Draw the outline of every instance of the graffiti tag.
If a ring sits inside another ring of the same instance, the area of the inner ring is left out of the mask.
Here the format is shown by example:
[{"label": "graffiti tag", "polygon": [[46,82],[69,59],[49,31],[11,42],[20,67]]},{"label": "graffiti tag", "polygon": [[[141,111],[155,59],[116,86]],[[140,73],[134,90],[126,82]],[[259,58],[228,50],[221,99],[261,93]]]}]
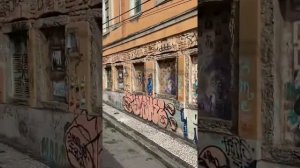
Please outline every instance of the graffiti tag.
[{"label": "graffiti tag", "polygon": [[87,116],[87,112],[83,111],[82,110],[82,114],[77,115],[67,130],[65,136],[65,144],[68,158],[70,165],[75,168],[83,168],[81,167],[90,168],[100,168],[100,154],[102,150],[101,145],[101,138],[100,136],[102,132],[100,122],[100,117]]},{"label": "graffiti tag", "polygon": [[221,142],[225,145],[225,149],[227,156],[231,158],[234,165],[236,165],[236,167],[243,168],[247,168],[252,164],[253,160],[252,156],[254,152],[254,148],[251,148],[249,144],[244,140],[237,137],[223,137],[225,138]]},{"label": "graffiti tag", "polygon": [[138,116],[146,120],[151,121],[155,124],[159,125],[165,128],[169,125],[170,126],[172,131],[176,131],[177,127],[177,123],[175,119],[173,117],[175,114],[175,108],[173,104],[169,103],[165,103],[165,101],[157,99],[155,99],[149,96],[139,95],[135,95],[128,93],[127,92],[123,98],[123,105],[125,110],[130,113],[133,113]]}]

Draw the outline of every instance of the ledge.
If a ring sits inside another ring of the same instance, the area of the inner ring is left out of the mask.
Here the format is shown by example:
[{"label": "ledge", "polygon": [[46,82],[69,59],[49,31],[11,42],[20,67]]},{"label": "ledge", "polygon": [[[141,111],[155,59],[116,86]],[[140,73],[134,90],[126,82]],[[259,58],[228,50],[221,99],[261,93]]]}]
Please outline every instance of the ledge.
[{"label": "ledge", "polygon": [[41,103],[44,109],[45,108],[55,110],[59,110],[64,112],[68,112],[68,104],[54,101],[42,101]]},{"label": "ledge", "polygon": [[276,163],[284,164],[292,166],[300,166],[300,148],[290,147],[282,147],[266,146],[262,146],[261,154],[262,160],[271,162]]}]

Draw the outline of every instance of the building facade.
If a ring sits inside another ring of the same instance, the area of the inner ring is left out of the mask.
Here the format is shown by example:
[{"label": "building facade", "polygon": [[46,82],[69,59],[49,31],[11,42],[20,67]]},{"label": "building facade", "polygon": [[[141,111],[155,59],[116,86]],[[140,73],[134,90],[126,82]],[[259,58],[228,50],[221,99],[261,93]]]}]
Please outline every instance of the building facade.
[{"label": "building facade", "polygon": [[167,131],[192,143],[198,141],[197,120],[197,55],[198,51],[197,38],[197,0],[190,1],[174,0],[170,1],[166,0],[143,1],[139,0],[122,1],[116,0],[110,1],[103,1],[103,91],[103,101],[107,104],[112,106],[144,121]]},{"label": "building facade", "polygon": [[199,1],[199,67],[198,73],[199,85],[199,94],[198,99],[199,111],[198,126],[199,134],[199,167],[262,168],[295,168],[300,166],[299,159],[299,130],[298,99],[298,69],[300,29],[299,18],[300,14],[299,1],[295,0],[252,0],[208,1]]},{"label": "building facade", "polygon": [[101,121],[101,90],[102,86],[101,75],[101,59],[100,55],[101,49],[101,0],[89,0],[85,1],[79,0],[72,1],[58,0],[44,0],[16,1],[0,0],[0,118],[0,131],[1,139],[13,146],[17,147],[21,146],[34,155],[47,163],[52,167],[87,167],[91,168],[100,167],[100,155],[102,150],[101,141],[102,126]]}]

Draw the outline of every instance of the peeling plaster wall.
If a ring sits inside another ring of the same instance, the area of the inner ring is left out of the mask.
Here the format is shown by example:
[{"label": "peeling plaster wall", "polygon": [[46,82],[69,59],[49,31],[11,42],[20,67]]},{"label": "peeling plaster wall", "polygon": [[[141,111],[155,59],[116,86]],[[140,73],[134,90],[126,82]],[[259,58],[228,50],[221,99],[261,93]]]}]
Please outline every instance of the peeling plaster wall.
[{"label": "peeling plaster wall", "polygon": [[68,126],[67,123],[71,123],[74,117],[74,114],[66,113],[44,110],[40,110],[14,106],[10,105],[0,105],[0,136],[5,138],[7,142],[10,142],[10,145],[19,147],[18,146],[22,145],[22,148],[31,151],[34,155],[39,157],[46,161],[48,161],[55,167],[59,166],[66,167],[69,165],[67,156],[65,150],[65,145],[64,140],[65,130]]},{"label": "peeling plaster wall", "polygon": [[[73,167],[100,168],[101,153],[102,151],[102,132],[101,105],[102,101],[101,88],[102,84],[99,75],[101,71],[101,60],[100,56],[101,46],[101,0],[89,0],[85,1],[79,0],[70,1],[58,0],[7,1],[0,1],[0,103],[7,103],[5,104],[0,104],[0,140],[10,145],[30,153],[35,157],[44,161],[52,167]],[[71,70],[75,70],[74,65],[80,67],[81,71],[77,72],[70,71],[67,73],[68,83],[66,90],[68,91],[69,101],[63,102],[52,101],[50,97],[50,83],[48,70],[52,67],[45,60],[49,59],[47,40],[41,30],[42,28],[65,26],[62,29],[66,36],[69,31],[76,31],[80,60],[78,61],[78,57],[68,62],[68,66]],[[12,49],[8,38],[7,33],[13,33],[20,30],[28,30],[28,57],[30,97],[26,106],[18,106],[19,101],[14,100],[12,84],[13,80],[11,60]],[[69,79],[74,76],[84,80],[79,82],[78,79]]]},{"label": "peeling plaster wall", "polygon": [[[78,115],[64,112],[27,108],[10,105],[0,105],[0,139],[12,146],[31,153],[35,157],[42,160],[52,167],[57,167],[66,168],[72,166],[77,167],[84,166],[88,168],[92,168],[93,164],[96,168],[100,168],[100,156],[102,139],[99,137],[101,129],[101,118],[87,115],[83,113]],[[92,145],[87,145],[83,151],[83,147],[75,143],[74,140],[78,141],[82,144],[89,144],[90,141]],[[77,154],[73,153],[73,149],[77,149]],[[70,146],[70,142],[74,143]],[[94,150],[97,153],[93,153]]]},{"label": "peeling plaster wall", "polygon": [[[190,98],[194,93],[192,89],[196,82],[197,73],[196,66],[192,67],[191,56],[197,56],[197,33],[194,29],[190,31],[173,36],[151,43],[142,46],[103,57],[103,72],[108,67],[112,66],[112,75],[113,87],[111,91],[107,91],[110,88],[104,87],[103,101],[108,104],[133,116],[137,117],[146,122],[169,131],[175,135],[184,138],[188,141],[196,143],[198,140],[198,133],[197,120],[198,116],[197,105]],[[122,91],[117,87],[119,74],[121,73],[124,88]],[[145,84],[143,89],[135,87],[136,82]],[[116,67],[124,66],[123,76],[121,72],[117,72]],[[106,85],[108,78],[107,73],[104,73],[103,83]],[[137,70],[135,66],[137,64],[141,65]],[[137,74],[142,71],[142,75]]]},{"label": "peeling plaster wall", "polygon": [[205,167],[222,167],[222,166],[230,168],[256,168],[256,162],[257,164],[256,157],[257,152],[256,145],[256,141],[252,141],[246,140],[237,136],[223,135],[219,134],[207,133],[199,133],[200,140],[199,147],[200,149],[198,157],[199,165]]}]

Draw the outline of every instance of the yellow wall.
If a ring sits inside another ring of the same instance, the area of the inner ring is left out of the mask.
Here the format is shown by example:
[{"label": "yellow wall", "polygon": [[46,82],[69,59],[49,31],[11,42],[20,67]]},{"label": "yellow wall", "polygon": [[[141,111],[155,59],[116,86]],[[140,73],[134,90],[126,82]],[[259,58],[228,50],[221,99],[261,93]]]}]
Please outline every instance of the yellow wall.
[{"label": "yellow wall", "polygon": [[[155,25],[159,25],[161,22],[166,21],[174,17],[182,15],[184,13],[197,7],[197,0],[174,0],[158,6],[151,10],[143,13],[137,19],[124,21],[130,17],[129,12],[121,16],[124,23],[116,29],[111,31],[108,35],[104,36],[103,41],[103,45],[106,46],[113,42],[124,38],[136,33],[147,29]],[[195,19],[190,19],[175,26],[173,26],[165,30],[163,30],[151,35],[151,37],[144,37],[143,40],[135,40],[129,43],[128,46],[117,47],[114,51],[118,50],[119,51],[153,41],[156,39],[160,39],[172,35],[197,27],[197,17],[193,18]],[[155,1],[150,0],[150,1],[142,5],[142,12],[152,8],[155,6]],[[114,0],[113,3],[114,8],[113,11],[113,18],[119,15],[119,0]],[[129,7],[129,1],[122,1],[121,8],[121,13],[128,11]],[[105,50],[103,54],[104,56],[114,52],[111,51],[103,49]],[[117,23],[119,22],[119,18],[115,18],[112,22]],[[142,3],[145,1],[143,0]]]}]

